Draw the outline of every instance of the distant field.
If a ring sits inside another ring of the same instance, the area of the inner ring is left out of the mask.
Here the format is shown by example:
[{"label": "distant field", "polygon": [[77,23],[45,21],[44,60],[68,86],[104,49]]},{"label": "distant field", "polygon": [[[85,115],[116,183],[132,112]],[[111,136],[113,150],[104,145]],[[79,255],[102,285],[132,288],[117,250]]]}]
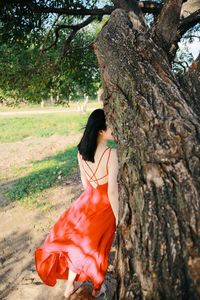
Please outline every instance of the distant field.
[{"label": "distant field", "polygon": [[[52,113],[40,114],[35,112],[35,114],[23,115],[12,115],[6,116],[0,115],[0,143],[7,142],[12,142],[19,141],[31,136],[46,137],[56,134],[61,135],[68,135],[81,132],[83,127],[85,124],[89,115],[93,109],[103,106],[96,101],[90,101],[87,107],[88,112],[84,113],[80,113],[78,109],[81,104],[76,102],[71,104],[68,111],[68,107],[58,106],[53,106],[49,107],[45,106],[42,110],[39,105],[32,105],[26,106],[19,108],[4,108],[4,110],[1,106],[0,112],[11,112],[15,113],[19,112],[36,110],[41,112],[44,110],[48,110]],[[60,113],[52,112],[54,110],[63,110],[64,108],[64,112]]]},{"label": "distant field", "polygon": [[[16,150],[14,150],[14,156],[16,160],[18,160],[16,153],[21,156],[27,156],[27,162],[23,165],[18,165],[18,161],[14,161],[11,166],[5,159],[5,172],[3,165],[1,171],[2,175],[0,177],[4,182],[8,181],[8,188],[2,190],[4,197],[8,197],[11,201],[22,200],[29,204],[34,203],[38,206],[46,207],[47,203],[41,200],[41,193],[51,187],[60,185],[62,181],[66,181],[69,175],[76,171],[77,167],[77,141],[74,135],[82,133],[90,112],[85,113],[71,112],[65,113],[52,113],[43,115],[7,116],[0,117],[0,143],[8,142],[7,147],[9,152],[9,145],[12,142],[21,141],[26,138],[31,137],[49,137],[53,135],[57,135],[58,145],[62,135],[66,137],[67,142],[65,150],[56,153],[52,150],[54,154],[38,160],[37,157],[40,157],[40,152],[48,151],[48,139],[43,140],[47,142],[40,141],[41,145],[41,149],[37,144],[31,144],[28,148],[25,140],[21,143],[24,143],[24,147],[19,154],[18,148],[22,145],[16,143]],[[30,152],[34,152],[34,159],[33,161],[28,158],[30,154],[26,154]],[[49,147],[57,147],[51,143]],[[5,151],[5,147],[1,150]]]},{"label": "distant field", "polygon": [[1,127],[0,136],[0,142],[10,142],[19,141],[30,136],[47,137],[55,134],[62,135],[68,135],[76,133],[81,132],[87,120],[89,113],[82,114],[74,113],[68,114],[48,114],[42,115],[24,116],[0,117],[0,129]]},{"label": "distant field", "polygon": [[[43,109],[40,104],[37,104],[21,105],[18,107],[11,107],[1,106],[0,104],[0,112],[13,111],[23,111],[30,110],[47,109],[51,110],[56,109],[65,109],[70,108],[68,109],[73,109],[77,110],[79,105],[80,106],[83,102],[83,98],[82,100],[78,101],[75,100],[70,102],[68,106],[67,103],[65,106],[61,105],[49,105],[45,104]],[[95,100],[89,100],[89,102],[87,106],[87,108],[94,108],[102,106],[102,104]]]}]

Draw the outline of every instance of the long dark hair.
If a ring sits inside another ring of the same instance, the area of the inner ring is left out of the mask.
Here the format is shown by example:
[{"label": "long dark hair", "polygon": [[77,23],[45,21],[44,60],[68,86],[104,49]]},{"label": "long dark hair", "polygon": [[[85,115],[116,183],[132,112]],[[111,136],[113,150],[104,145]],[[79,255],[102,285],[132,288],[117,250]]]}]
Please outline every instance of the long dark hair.
[{"label": "long dark hair", "polygon": [[96,151],[98,134],[100,130],[105,130],[107,129],[105,115],[103,109],[95,109],[91,114],[88,119],[83,135],[80,142],[77,147],[78,147],[79,152],[84,160],[94,162],[94,156]]}]

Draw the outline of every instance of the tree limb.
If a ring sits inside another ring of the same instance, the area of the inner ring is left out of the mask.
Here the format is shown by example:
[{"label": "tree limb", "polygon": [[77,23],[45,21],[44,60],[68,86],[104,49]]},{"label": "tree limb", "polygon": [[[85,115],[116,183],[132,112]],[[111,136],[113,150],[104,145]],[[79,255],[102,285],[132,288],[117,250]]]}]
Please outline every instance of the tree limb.
[{"label": "tree limb", "polygon": [[[184,72],[186,72],[187,68],[189,67],[188,63],[186,61],[182,61],[182,62],[181,61],[174,61],[174,64],[180,65],[184,69]],[[184,64],[186,64],[184,65]],[[185,65],[187,65],[185,66]]]},{"label": "tree limb", "polygon": [[[87,9],[82,6],[78,5],[80,6],[76,8],[70,8],[66,6],[64,7],[59,7],[59,8],[52,6],[50,7],[33,3],[33,1],[31,0],[2,0],[1,3],[2,6],[6,6],[8,4],[12,4],[10,3],[16,4],[20,3],[27,6],[31,9],[32,12],[41,14],[44,13],[55,13],[61,15],[77,15],[81,16],[92,15],[97,15],[101,16],[106,15],[110,15],[112,12],[116,7],[107,5],[104,7],[100,9],[99,8],[95,8]],[[158,3],[156,3],[153,1],[137,1],[138,5],[144,14],[145,13],[151,13],[156,15],[160,13],[161,10],[163,5]]]},{"label": "tree limb", "polygon": [[158,15],[160,13],[163,6],[164,5],[160,3],[156,3],[152,1],[139,1],[138,4],[141,9],[143,13],[151,13],[155,15]]},{"label": "tree limb", "polygon": [[[55,19],[52,25],[47,34],[41,47],[41,50],[42,52],[47,50],[46,48],[45,50],[45,45],[47,41],[54,26],[55,26],[59,19],[60,15],[58,15]],[[48,47],[49,50],[49,48],[53,47],[53,45],[50,47]]]},{"label": "tree limb", "polygon": [[63,29],[71,29],[71,31],[69,35],[64,44],[63,51],[62,57],[63,56],[66,54],[66,53],[69,47],[72,40],[78,31],[83,28],[90,24],[90,23],[96,19],[96,16],[91,16],[89,17],[81,23],[74,25],[63,24],[56,26],[55,31],[55,39],[53,43],[49,46],[46,48],[41,50],[45,51],[49,50],[51,48],[56,46],[59,38],[59,31]]},{"label": "tree limb", "polygon": [[[171,53],[172,57],[175,57],[176,52],[178,48],[178,43],[186,32],[190,29],[192,28],[199,23],[200,19],[200,9],[190,14],[189,16],[185,18],[180,20],[176,35],[176,37],[171,48]],[[189,38],[189,36],[187,37],[183,37],[185,38]]]},{"label": "tree limb", "polygon": [[[88,15],[95,18],[95,16],[104,17],[102,16],[111,14],[114,9],[120,7],[129,10],[133,10],[142,22],[143,18],[141,12],[146,13],[151,13],[156,16],[160,14],[157,18],[155,24],[152,28],[152,36],[157,44],[167,53],[170,53],[169,57],[172,60],[176,51],[176,40],[179,41],[183,34],[189,29],[195,25],[200,21],[200,10],[196,11],[187,17],[180,20],[180,16],[182,13],[181,9],[184,5],[182,7],[183,0],[167,0],[165,5],[151,1],[122,0],[111,0],[115,4],[112,6],[108,5],[102,8],[96,8],[96,7],[88,9],[79,4],[77,7],[70,8],[69,6],[58,7],[41,5],[39,1],[35,3],[33,0],[2,0],[1,4],[3,7],[10,4],[19,4],[29,8],[33,13],[42,14],[54,13],[58,16],[63,15],[85,16]],[[75,29],[79,29],[85,26],[83,21],[83,23],[76,25],[60,25],[55,28],[55,39],[53,43],[45,49],[42,47],[44,51],[57,45],[59,37],[59,30],[67,28],[72,30],[69,38],[72,34],[75,35]],[[183,9],[191,9],[193,0],[189,0],[191,4]],[[67,45],[70,39],[70,37],[67,41]],[[94,20],[90,18],[86,20]]]},{"label": "tree limb", "polygon": [[[35,4],[31,2],[30,0],[29,5],[32,9],[33,12],[40,13],[55,13],[67,15],[110,15],[112,12],[117,6],[111,6],[107,5],[104,7],[100,9],[97,8],[87,9],[83,7],[78,9],[79,8],[73,8],[75,9],[64,7],[65,8],[48,7],[40,6]],[[163,6],[162,4],[156,3],[153,1],[140,1],[139,0],[138,5],[144,13],[146,13],[159,14]]]},{"label": "tree limb", "polygon": [[188,35],[181,38],[187,39],[196,38],[198,38],[200,41],[200,36],[196,35]]},{"label": "tree limb", "polygon": [[181,11],[181,18],[185,18],[199,9],[200,9],[200,1],[198,0],[188,0],[184,3],[183,3]]},{"label": "tree limb", "polygon": [[60,29],[67,28],[71,29],[75,29],[79,30],[84,27],[88,25],[97,18],[95,17],[97,16],[91,16],[89,17],[81,23],[74,25],[69,25],[65,24],[67,25],[63,24],[65,25],[60,25]]},{"label": "tree limb", "polygon": [[110,15],[114,8],[115,7],[106,5],[106,6],[100,9],[98,8],[87,9],[83,7],[72,8],[64,7],[62,8],[50,7],[39,5],[36,4],[31,1],[27,1],[27,5],[30,7],[33,12],[38,13],[54,13],[62,15],[75,15],[80,16],[93,15],[91,16],[98,15]]},{"label": "tree limb", "polygon": [[178,33],[179,39],[191,28],[198,24],[200,21],[200,9],[198,9],[198,10],[191,14],[187,17],[181,20],[178,27]]},{"label": "tree limb", "polygon": [[76,34],[78,30],[79,29],[73,29],[66,40],[65,40],[62,53],[62,57],[63,59],[66,55],[68,50],[69,50],[70,44]]},{"label": "tree limb", "polygon": [[162,48],[168,56],[169,60],[172,60],[171,49],[171,47],[173,43],[176,38],[178,26],[180,18],[181,9],[183,0],[167,0],[163,7],[161,12],[155,24],[152,28],[151,33],[152,31],[152,37],[158,46]]},{"label": "tree limb", "polygon": [[200,103],[199,99],[200,89],[199,81],[200,75],[200,53],[199,55],[196,59],[189,67],[187,71],[180,79],[182,87],[186,92],[186,93],[190,92],[190,96],[188,104],[199,117],[200,117]]},{"label": "tree limb", "polygon": [[145,27],[146,25],[144,19],[144,17],[142,11],[139,6],[137,1],[135,0],[112,0],[113,4],[114,4],[114,8],[119,9],[117,8],[122,9],[126,11],[134,13],[133,14],[133,18],[138,20],[141,25]]}]

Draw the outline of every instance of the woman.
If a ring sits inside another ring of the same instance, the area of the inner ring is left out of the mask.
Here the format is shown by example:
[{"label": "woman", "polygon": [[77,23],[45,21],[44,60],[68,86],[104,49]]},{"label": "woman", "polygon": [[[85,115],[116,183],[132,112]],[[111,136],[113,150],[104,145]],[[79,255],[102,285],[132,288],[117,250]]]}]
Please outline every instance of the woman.
[{"label": "woman", "polygon": [[103,109],[96,109],[89,117],[83,136],[78,146],[78,159],[83,187],[84,191],[68,210],[63,213],[55,224],[47,238],[42,246],[36,250],[35,255],[36,265],[37,271],[44,283],[51,286],[56,285],[56,279],[67,279],[67,283],[64,295],[67,299],[74,293],[77,288],[75,281],[83,282],[86,280],[91,280],[95,286],[92,292],[93,297],[98,297],[101,293],[105,292],[105,288],[102,284],[104,280],[108,266],[108,259],[118,221],[118,194],[117,177],[118,169],[117,154],[115,149],[109,148],[106,144],[107,140],[112,139],[111,129],[107,127]]}]

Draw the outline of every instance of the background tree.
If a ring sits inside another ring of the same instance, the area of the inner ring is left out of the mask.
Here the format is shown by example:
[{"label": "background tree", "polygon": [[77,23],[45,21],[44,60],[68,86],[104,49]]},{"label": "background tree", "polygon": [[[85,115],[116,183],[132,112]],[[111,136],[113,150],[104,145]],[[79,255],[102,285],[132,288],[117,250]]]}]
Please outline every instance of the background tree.
[{"label": "background tree", "polygon": [[2,28],[1,33],[2,42],[0,48],[0,96],[5,99],[4,103],[11,104],[15,104],[20,102],[24,99],[30,102],[39,102],[43,99],[56,98],[59,94],[59,103],[66,103],[71,98],[81,96],[85,93],[91,96],[95,95],[99,85],[99,75],[97,63],[91,44],[95,38],[97,27],[97,23],[95,23],[88,29],[83,28],[80,32],[77,33],[72,42],[73,52],[71,48],[67,50],[63,57],[62,48],[67,33],[59,33],[60,44],[53,45],[55,37],[54,33],[51,29],[52,24],[58,21],[58,17],[54,16],[47,23],[47,18],[43,18],[45,22],[44,27],[37,30],[29,29],[25,37],[23,30],[17,28],[20,25],[12,24],[17,29],[10,33],[10,18],[7,24],[3,18],[5,27]]},{"label": "background tree", "polygon": [[[200,265],[199,248],[200,160],[199,89],[198,85],[200,56],[180,77],[172,69],[178,47],[178,43],[184,34],[199,23],[200,17],[199,3],[195,1],[168,0],[164,2],[146,1],[113,0],[112,3],[101,8],[93,1],[82,2],[74,1],[67,4],[63,1],[8,1],[5,14],[8,14],[8,5],[19,7],[18,14],[25,16],[23,10],[30,12],[31,20],[35,15],[43,17],[52,13],[65,16],[74,15],[76,22],[72,24],[66,23],[64,27],[71,30],[65,40],[62,52],[65,56],[69,52],[70,42],[82,25],[78,25],[77,16],[80,16],[79,22],[84,24],[92,22],[106,14],[111,16],[100,32],[94,46],[100,68],[104,91],[103,99],[108,122],[112,124],[118,145],[120,168],[120,215],[121,221],[118,234],[118,258],[117,262],[118,278],[118,287],[115,299],[199,299],[198,285]],[[146,13],[153,15],[150,26],[146,24],[144,17]],[[55,27],[55,34],[58,43],[60,27]]]}]

